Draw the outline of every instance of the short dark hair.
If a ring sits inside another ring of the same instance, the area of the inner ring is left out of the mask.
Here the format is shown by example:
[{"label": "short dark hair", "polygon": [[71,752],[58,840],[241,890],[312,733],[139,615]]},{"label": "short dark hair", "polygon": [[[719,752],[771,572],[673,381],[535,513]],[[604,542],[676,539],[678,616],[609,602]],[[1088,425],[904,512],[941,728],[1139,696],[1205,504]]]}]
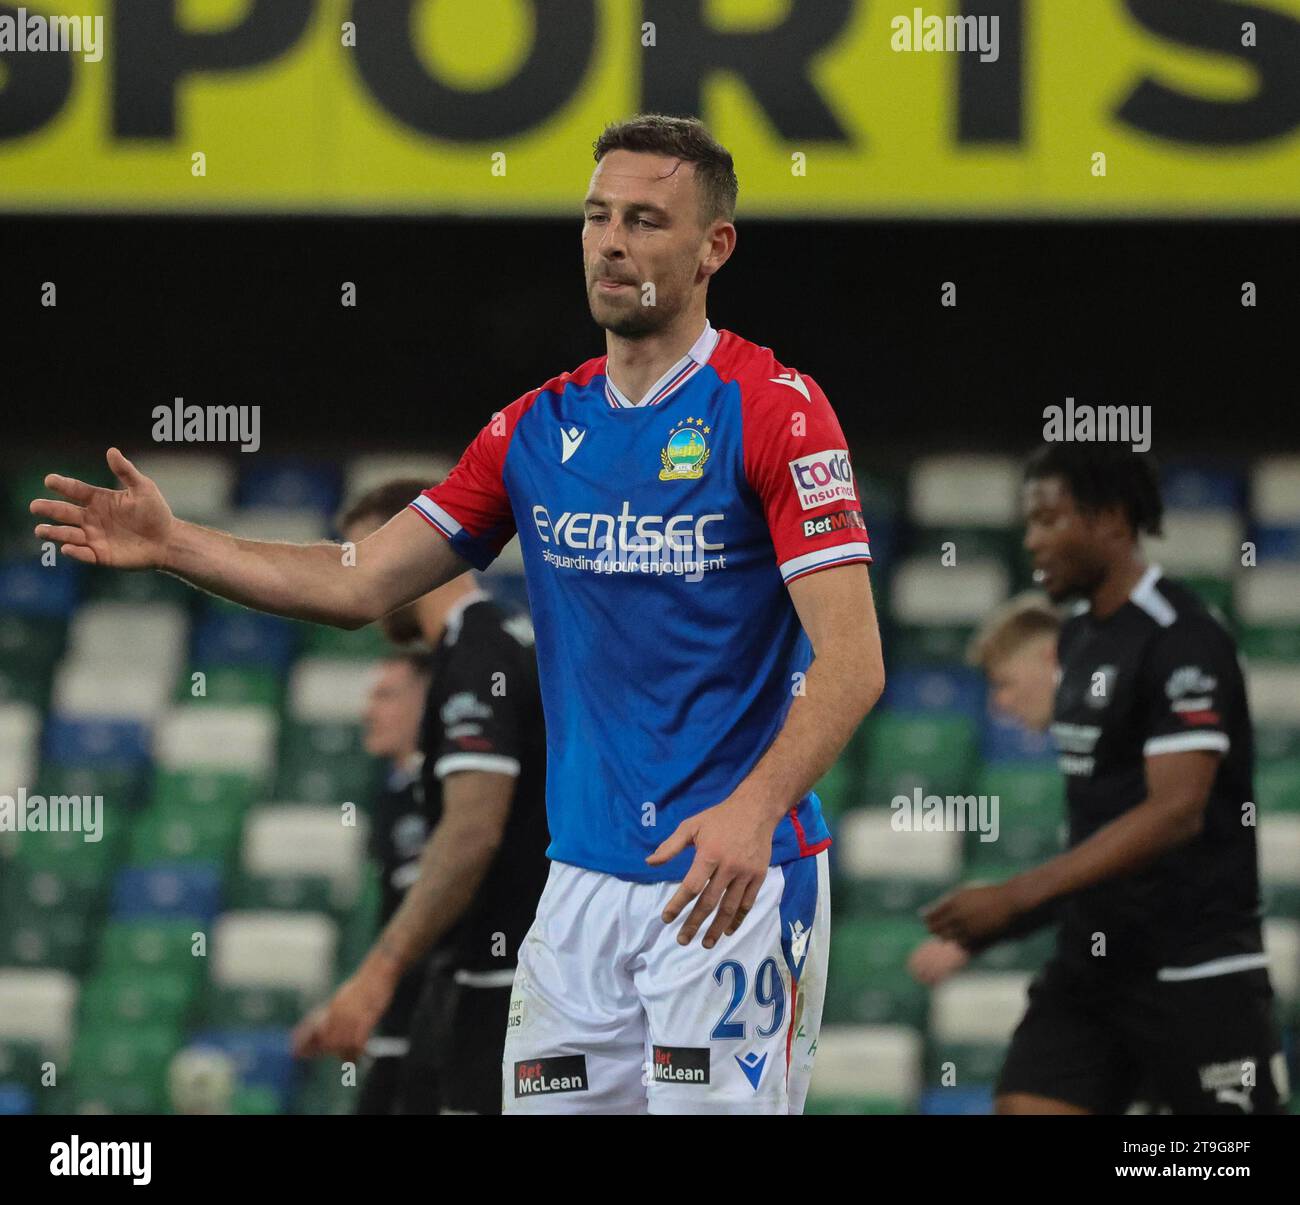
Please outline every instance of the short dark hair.
[{"label": "short dark hair", "polygon": [[406,508],[415,497],[435,483],[413,477],[390,480],[370,489],[353,500],[340,513],[335,522],[336,530],[342,533],[351,525],[363,519],[376,518],[385,523]]},{"label": "short dark hair", "polygon": [[658,154],[693,163],[700,188],[702,224],[706,226],[714,220],[734,221],[738,184],[732,155],[714,138],[699,118],[670,116],[661,114],[641,114],[626,121],[608,124],[594,143],[594,157],[598,164],[609,151],[618,150]]},{"label": "short dark hair", "polygon": [[1120,506],[1134,534],[1144,533],[1159,537],[1162,533],[1163,506],[1157,468],[1151,457],[1136,452],[1125,446],[1105,443],[1054,442],[1045,444],[1030,457],[1024,472],[1025,481],[1057,477],[1064,479],[1080,511],[1093,513],[1110,506]]}]

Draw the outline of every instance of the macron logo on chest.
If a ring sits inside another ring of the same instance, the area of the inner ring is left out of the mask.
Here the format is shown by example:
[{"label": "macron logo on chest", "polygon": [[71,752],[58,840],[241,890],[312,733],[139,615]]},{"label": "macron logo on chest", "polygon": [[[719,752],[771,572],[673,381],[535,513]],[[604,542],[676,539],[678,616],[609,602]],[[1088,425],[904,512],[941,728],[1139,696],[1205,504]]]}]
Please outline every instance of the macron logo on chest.
[{"label": "macron logo on chest", "polygon": [[562,446],[561,464],[565,463],[575,454],[585,438],[587,429],[572,425],[566,428],[561,428]]}]

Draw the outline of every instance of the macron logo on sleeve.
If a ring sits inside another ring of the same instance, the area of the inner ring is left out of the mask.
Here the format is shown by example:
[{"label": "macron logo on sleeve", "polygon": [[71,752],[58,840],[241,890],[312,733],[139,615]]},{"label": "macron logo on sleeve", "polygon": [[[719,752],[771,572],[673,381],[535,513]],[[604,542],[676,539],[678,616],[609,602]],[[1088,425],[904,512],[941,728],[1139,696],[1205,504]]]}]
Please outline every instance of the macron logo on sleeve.
[{"label": "macron logo on sleeve", "polygon": [[856,500],[853,476],[847,449],[831,449],[788,462],[802,509],[807,510],[835,501]]}]

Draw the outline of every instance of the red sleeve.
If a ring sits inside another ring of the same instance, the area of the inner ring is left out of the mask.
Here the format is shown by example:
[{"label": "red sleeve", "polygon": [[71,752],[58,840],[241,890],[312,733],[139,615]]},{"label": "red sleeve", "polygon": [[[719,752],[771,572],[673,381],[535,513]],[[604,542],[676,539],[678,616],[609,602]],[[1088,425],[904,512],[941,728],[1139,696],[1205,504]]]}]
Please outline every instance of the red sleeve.
[{"label": "red sleeve", "polygon": [[516,425],[541,390],[535,390],[523,396],[499,413],[480,431],[446,479],[438,485],[424,491],[409,505],[448,539],[456,552],[477,569],[486,569],[515,533],[515,520],[504,481],[505,457]]},{"label": "red sleeve", "polygon": [[755,386],[755,396],[743,399],[744,457],[746,476],[763,505],[778,565],[786,583],[820,570],[842,564],[871,561],[867,534],[843,433],[827,398],[812,378],[787,369],[779,381],[765,381]]}]

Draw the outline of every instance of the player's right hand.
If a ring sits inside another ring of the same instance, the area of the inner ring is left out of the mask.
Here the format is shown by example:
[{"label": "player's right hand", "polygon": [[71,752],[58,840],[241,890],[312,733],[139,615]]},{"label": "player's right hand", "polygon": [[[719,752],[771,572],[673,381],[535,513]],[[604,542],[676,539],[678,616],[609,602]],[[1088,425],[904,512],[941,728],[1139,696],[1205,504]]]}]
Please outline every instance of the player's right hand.
[{"label": "player's right hand", "polygon": [[124,569],[158,568],[164,564],[174,518],[168,505],[154,482],[138,470],[116,447],[108,449],[107,465],[124,488],[117,490],[94,486],[76,479],[50,474],[45,479],[45,485],[71,501],[36,499],[30,503],[31,513],[53,521],[35,526],[36,537],[59,542],[65,555],[84,563]]},{"label": "player's right hand", "polygon": [[930,938],[920,944],[908,959],[908,970],[917,981],[931,987],[937,986],[968,963],[971,957],[968,951],[957,942],[936,938]]}]

